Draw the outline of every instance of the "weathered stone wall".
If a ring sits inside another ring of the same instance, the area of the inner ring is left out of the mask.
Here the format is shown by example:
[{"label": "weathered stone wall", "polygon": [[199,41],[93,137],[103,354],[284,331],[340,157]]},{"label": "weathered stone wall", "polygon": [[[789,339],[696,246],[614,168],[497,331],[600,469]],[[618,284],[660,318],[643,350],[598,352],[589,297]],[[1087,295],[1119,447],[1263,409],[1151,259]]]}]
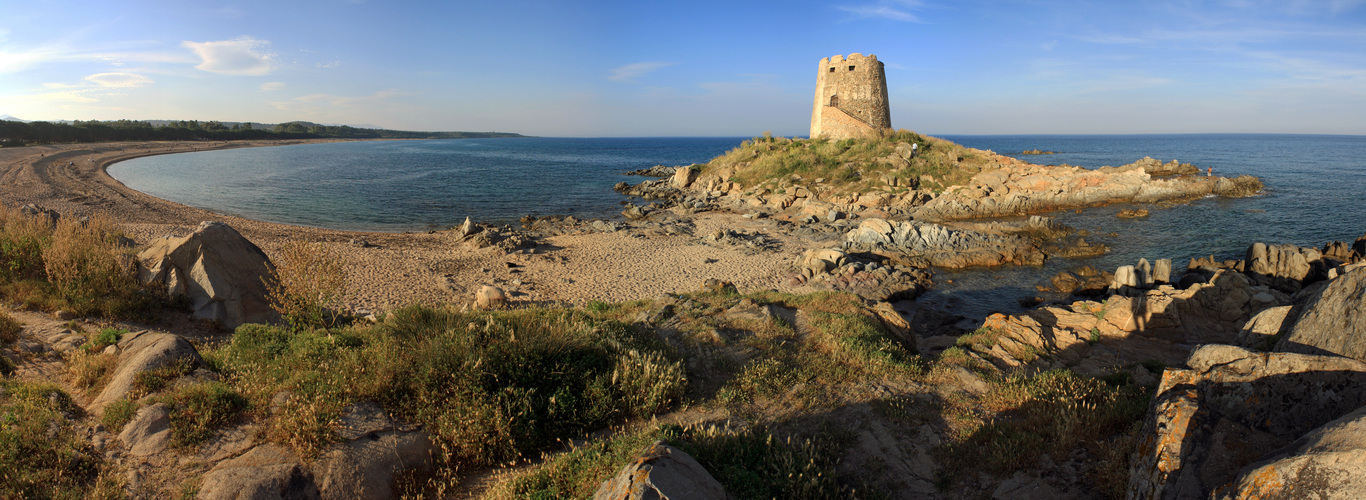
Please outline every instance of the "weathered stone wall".
[{"label": "weathered stone wall", "polygon": [[[813,107],[810,137],[824,136],[835,139],[867,136],[872,131],[891,128],[884,65],[873,55],[864,56],[854,52],[846,58],[838,55],[820,60],[818,67],[817,87]],[[826,113],[833,108],[865,124],[868,128],[850,127],[842,117],[826,117],[840,113]],[[825,128],[828,126],[838,127],[834,129]]]},{"label": "weathered stone wall", "polygon": [[876,135],[878,130],[865,122],[837,108],[827,106],[822,112],[820,119],[820,134],[833,139],[841,139],[859,137],[871,137]]}]

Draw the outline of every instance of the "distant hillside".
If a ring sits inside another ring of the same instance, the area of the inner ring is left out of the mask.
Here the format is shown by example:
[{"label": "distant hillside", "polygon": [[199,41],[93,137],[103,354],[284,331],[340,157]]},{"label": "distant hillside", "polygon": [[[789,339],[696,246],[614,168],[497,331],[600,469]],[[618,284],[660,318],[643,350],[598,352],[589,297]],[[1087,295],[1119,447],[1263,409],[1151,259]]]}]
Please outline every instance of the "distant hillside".
[{"label": "distant hillside", "polygon": [[403,131],[320,124],[300,121],[283,123],[269,126],[247,122],[153,121],[126,120],[110,121],[74,121],[69,123],[31,122],[0,120],[0,147],[51,143],[163,140],[239,140],[327,138],[363,139],[443,139],[468,138],[523,137],[519,134],[499,132],[435,132]]}]

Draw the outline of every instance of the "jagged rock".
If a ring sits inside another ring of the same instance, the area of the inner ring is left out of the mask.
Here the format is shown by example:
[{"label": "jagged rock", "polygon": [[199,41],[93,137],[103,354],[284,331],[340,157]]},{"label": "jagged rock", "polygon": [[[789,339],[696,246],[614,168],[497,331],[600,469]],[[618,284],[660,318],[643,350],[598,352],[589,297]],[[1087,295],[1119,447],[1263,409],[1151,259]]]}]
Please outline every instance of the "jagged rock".
[{"label": "jagged rock", "polygon": [[657,165],[646,169],[640,169],[627,172],[622,175],[656,177],[673,177],[678,170],[686,167]]},{"label": "jagged rock", "polygon": [[270,262],[266,254],[228,225],[218,221],[206,221],[191,234],[182,238],[167,237],[156,242],[139,254],[139,278],[145,283],[161,283],[171,295],[187,294],[193,303],[193,318],[216,321],[225,328],[233,329],[244,323],[268,323],[280,320],[278,313],[272,309],[266,296]]},{"label": "jagged rock", "polygon": [[929,264],[942,267],[955,268],[1008,264],[1039,265],[1043,263],[1045,256],[1029,239],[1017,236],[993,234],[965,229],[952,229],[941,225],[907,221],[891,221],[880,219],[866,219],[856,228],[846,233],[844,239],[847,249],[877,252],[887,252],[923,259]]},{"label": "jagged rock", "polygon": [[508,302],[506,292],[500,288],[488,285],[484,285],[475,294],[475,304],[476,308],[487,310],[494,309],[501,309],[507,306]]},{"label": "jagged rock", "polygon": [[633,206],[627,209],[622,212],[622,215],[631,220],[640,220],[645,219],[649,216],[646,210],[639,206]]},{"label": "jagged rock", "polygon": [[111,402],[124,397],[132,390],[138,374],[177,363],[187,363],[192,367],[202,364],[202,358],[192,345],[182,337],[169,334],[141,331],[124,335],[117,344],[119,352],[117,365],[111,378],[97,397],[92,401],[91,406],[100,408]]},{"label": "jagged rock", "polygon": [[1137,218],[1144,218],[1150,215],[1148,209],[1123,209],[1116,214],[1116,217],[1121,218],[1128,218],[1132,219]]},{"label": "jagged rock", "polygon": [[594,495],[594,500],[635,500],[658,499],[681,500],[721,500],[729,498],[724,489],[695,459],[683,452],[660,441],[649,446],[636,456],[633,462],[624,467],[613,477],[603,482]]},{"label": "jagged rock", "polygon": [[1172,264],[1171,259],[1158,259],[1153,266],[1152,275],[1152,279],[1155,284],[1163,284],[1171,282]]},{"label": "jagged rock", "polygon": [[1366,498],[1366,450],[1366,406],[1312,431],[1276,453],[1243,469],[1229,487],[1217,491],[1211,498],[1223,500],[1258,498],[1290,498],[1357,499]]},{"label": "jagged rock", "polygon": [[1243,347],[1260,350],[1269,350],[1271,343],[1283,333],[1288,325],[1285,321],[1292,311],[1293,307],[1288,305],[1268,308],[1263,310],[1252,317],[1242,328],[1239,332],[1236,340],[1236,344]]},{"label": "jagged rock", "polygon": [[1334,354],[1366,361],[1366,269],[1359,268],[1329,282],[1324,288],[1308,298],[1303,311],[1287,334],[1276,346],[1276,351],[1315,354]]},{"label": "jagged rock", "polygon": [[674,189],[686,189],[692,185],[698,174],[698,170],[689,167],[687,168],[678,168],[671,178],[671,184]]},{"label": "jagged rock", "polygon": [[1319,356],[1290,353],[1260,353],[1229,345],[1203,345],[1192,352],[1187,364],[1191,369],[1167,369],[1151,404],[1131,465],[1128,499],[1176,499],[1208,497],[1215,490],[1235,480],[1239,470],[1312,430],[1366,405],[1366,363],[1337,356]]},{"label": "jagged rock", "polygon": [[470,217],[467,216],[464,222],[459,227],[457,231],[458,236],[462,238],[468,237],[480,231],[481,228],[473,223]]},{"label": "jagged rock", "polygon": [[170,439],[170,423],[168,407],[163,403],[158,403],[140,408],[133,419],[126,424],[118,437],[129,449],[129,454],[138,457],[143,457],[159,453],[165,449]]},{"label": "jagged rock", "polygon": [[1289,297],[1266,287],[1255,286],[1239,272],[1221,271],[1208,283],[1195,285],[1183,290],[1164,285],[1152,290],[1135,292],[1134,296],[1112,295],[1103,302],[1081,301],[1066,305],[1045,306],[1019,315],[992,314],[982,323],[1001,334],[993,349],[979,353],[1000,368],[1028,366],[1047,369],[1068,366],[1079,373],[1090,376],[1106,375],[1113,366],[1122,366],[1152,359],[1175,366],[1185,359],[1191,345],[1214,342],[1233,343],[1240,328],[1257,312],[1265,308],[1289,303]]},{"label": "jagged rock", "polygon": [[434,445],[427,433],[390,418],[380,406],[370,402],[362,402],[348,407],[339,423],[338,435],[345,441],[331,447],[312,466],[322,499],[384,499],[396,497],[392,487],[396,474],[410,470],[424,471],[431,468]]},{"label": "jagged rock", "polygon": [[265,500],[269,499],[318,500],[322,498],[312,473],[301,464],[301,460],[286,448],[272,444],[265,444],[253,448],[237,458],[221,462],[204,474],[196,498],[200,500]]}]

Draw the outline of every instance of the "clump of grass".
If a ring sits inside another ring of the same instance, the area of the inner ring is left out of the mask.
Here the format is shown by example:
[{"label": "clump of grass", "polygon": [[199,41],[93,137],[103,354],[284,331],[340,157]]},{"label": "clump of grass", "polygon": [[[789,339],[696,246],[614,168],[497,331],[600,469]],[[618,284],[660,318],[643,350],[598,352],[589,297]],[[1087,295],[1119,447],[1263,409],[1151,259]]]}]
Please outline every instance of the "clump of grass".
[{"label": "clump of grass", "polygon": [[67,361],[68,372],[72,377],[72,381],[79,387],[91,392],[98,392],[109,382],[117,366],[118,356],[104,353],[100,350],[78,349]]},{"label": "clump of grass", "polygon": [[17,341],[22,330],[20,323],[7,314],[0,312],[0,345],[10,344]]},{"label": "clump of grass", "polygon": [[52,384],[15,381],[0,381],[0,432],[0,481],[0,498],[109,498],[118,491],[117,483],[102,462],[100,454],[81,438],[71,419],[79,415],[79,408],[66,393]]},{"label": "clump of grass", "polygon": [[133,385],[128,397],[135,400],[143,396],[161,391],[169,384],[177,379],[190,373],[194,370],[194,363],[188,359],[180,359],[173,363],[151,370],[138,373],[134,378]]},{"label": "clump of grass", "polygon": [[582,311],[547,309],[468,313],[414,306],[392,312],[381,325],[343,329],[330,335],[321,331],[292,331],[249,324],[238,329],[231,344],[213,355],[235,385],[262,409],[281,390],[291,395],[267,425],[268,436],[310,455],[335,438],[328,424],[340,416],[346,405],[363,400],[377,401],[396,414],[424,424],[443,447],[445,459],[462,466],[484,466],[513,460],[556,443],[559,438],[585,433],[628,418],[652,415],[680,399],[686,380],[681,364],[664,356],[659,341],[615,321],[599,319]]},{"label": "clump of grass", "polygon": [[318,244],[293,241],[285,243],[274,260],[270,279],[267,280],[268,296],[272,307],[296,330],[316,328],[332,328],[338,324],[346,290],[347,277],[342,257]]},{"label": "clump of grass", "polygon": [[1098,379],[1080,377],[1066,370],[1045,372],[1033,378],[1013,377],[993,381],[991,390],[980,401],[950,400],[946,407],[946,420],[954,427],[950,439],[937,450],[947,470],[956,471],[986,470],[998,474],[1034,464],[1040,455],[1047,453],[1059,459],[1076,446],[1094,444],[1096,439],[1122,432],[1142,418],[1150,395],[1147,389],[1130,384],[1115,386]]},{"label": "clump of grass", "polygon": [[956,340],[956,345],[972,350],[983,351],[989,350],[995,346],[1001,337],[1001,332],[991,327],[981,327],[971,332],[961,336]]},{"label": "clump of grass", "polygon": [[613,476],[643,449],[656,441],[668,439],[669,434],[664,428],[652,427],[573,447],[570,451],[559,454],[532,470],[495,485],[485,497],[494,499],[531,498],[591,498],[604,480]]},{"label": "clump of grass", "polygon": [[189,447],[197,445],[208,439],[221,427],[234,421],[250,407],[246,398],[224,383],[211,381],[183,385],[158,399],[168,405],[172,444],[181,447]]},{"label": "clump of grass", "polygon": [[103,414],[100,419],[100,423],[105,427],[108,432],[116,435],[120,433],[125,425],[135,416],[139,408],[138,404],[127,399],[118,399],[105,406]]}]

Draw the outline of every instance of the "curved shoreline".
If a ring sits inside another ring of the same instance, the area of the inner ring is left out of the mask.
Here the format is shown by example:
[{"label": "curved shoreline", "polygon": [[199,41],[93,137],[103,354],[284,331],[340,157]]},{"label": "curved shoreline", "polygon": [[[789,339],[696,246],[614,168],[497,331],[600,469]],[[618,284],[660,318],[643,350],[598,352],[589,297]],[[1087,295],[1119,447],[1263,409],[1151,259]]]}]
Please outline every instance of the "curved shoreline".
[{"label": "curved shoreline", "polygon": [[[315,241],[347,262],[349,290],[347,303],[356,310],[382,311],[416,303],[467,303],[479,286],[494,285],[507,289],[515,301],[530,303],[621,301],[696,290],[707,277],[734,281],[741,288],[786,288],[782,282],[791,258],[805,249],[795,239],[780,252],[749,255],[739,249],[707,245],[689,235],[643,235],[636,231],[566,235],[543,238],[542,247],[529,252],[506,254],[495,248],[473,249],[451,232],[388,233],[326,229],[253,220],[192,207],[133,190],[108,174],[107,167],[119,161],[154,155],[223,149],[342,141],[338,140],[298,140],[294,141],[192,142],[138,142],[48,145],[0,149],[0,202],[14,207],[30,203],[68,215],[84,216],[104,211],[142,246],[161,237],[186,235],[206,219],[228,223],[273,257],[287,241]],[[732,214],[705,214],[692,218],[697,234],[757,224]],[[364,240],[369,246],[354,245],[352,240]]]}]

